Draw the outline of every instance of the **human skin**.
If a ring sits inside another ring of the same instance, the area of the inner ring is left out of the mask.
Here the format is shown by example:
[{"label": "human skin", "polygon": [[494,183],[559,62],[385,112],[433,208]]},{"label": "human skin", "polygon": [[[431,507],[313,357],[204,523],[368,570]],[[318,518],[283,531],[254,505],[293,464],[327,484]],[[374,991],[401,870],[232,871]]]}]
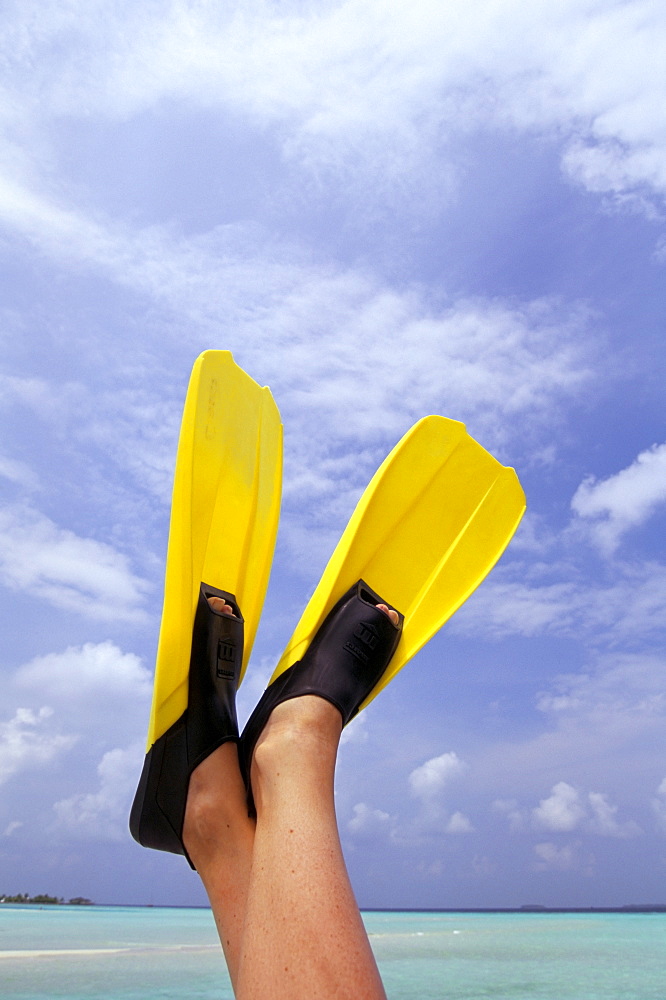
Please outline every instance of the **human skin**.
[{"label": "human skin", "polygon": [[[236,743],[224,743],[196,768],[190,780],[182,840],[207,890],[237,1000],[385,1000],[385,992],[351,886],[342,853],[334,807],[334,771],[342,727],[340,711],[322,697],[307,695],[283,702],[273,710],[255,748],[250,769],[257,817],[249,818]],[[233,610],[218,598],[211,598],[212,607],[226,614]],[[397,614],[383,605],[378,606],[397,624]]]}]

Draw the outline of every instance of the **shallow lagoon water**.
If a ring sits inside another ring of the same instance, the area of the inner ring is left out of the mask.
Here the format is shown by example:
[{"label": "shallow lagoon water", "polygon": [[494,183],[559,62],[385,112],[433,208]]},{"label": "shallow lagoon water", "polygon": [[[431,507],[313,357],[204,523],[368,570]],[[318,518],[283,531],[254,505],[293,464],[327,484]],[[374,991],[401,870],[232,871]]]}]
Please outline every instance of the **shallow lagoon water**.
[{"label": "shallow lagoon water", "polygon": [[[666,914],[443,913],[367,912],[364,917],[390,1000],[663,1000],[666,996]],[[233,995],[210,911],[203,909],[112,907],[27,907],[0,905],[0,994],[7,1000],[46,1000],[53,997],[76,1000],[231,1000]]]}]

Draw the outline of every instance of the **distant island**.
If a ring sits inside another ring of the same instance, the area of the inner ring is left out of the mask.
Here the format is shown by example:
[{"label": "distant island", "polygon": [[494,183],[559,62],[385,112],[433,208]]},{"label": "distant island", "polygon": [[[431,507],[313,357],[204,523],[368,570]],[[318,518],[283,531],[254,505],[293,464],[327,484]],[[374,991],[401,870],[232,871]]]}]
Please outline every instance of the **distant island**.
[{"label": "distant island", "polygon": [[40,894],[33,896],[25,893],[13,895],[0,894],[0,903],[15,903],[26,904],[49,905],[94,905],[91,900],[83,897],[76,897],[72,898],[67,901],[63,898],[56,897],[45,894]]},{"label": "distant island", "polygon": [[629,912],[646,913],[662,912],[666,911],[666,904],[648,903],[644,904],[628,904],[617,907],[564,907],[560,908],[556,907],[550,907],[539,904],[524,904],[519,908],[519,912],[539,913],[540,912],[550,913],[557,912],[610,912],[625,913]]}]

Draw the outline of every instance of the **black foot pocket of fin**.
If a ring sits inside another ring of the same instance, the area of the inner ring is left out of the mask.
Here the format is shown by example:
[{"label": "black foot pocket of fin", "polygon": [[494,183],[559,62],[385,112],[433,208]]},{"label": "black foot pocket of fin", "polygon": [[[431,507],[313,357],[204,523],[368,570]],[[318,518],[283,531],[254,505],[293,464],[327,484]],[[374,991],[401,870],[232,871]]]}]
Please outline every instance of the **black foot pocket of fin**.
[{"label": "black foot pocket of fin", "polygon": [[[239,740],[235,701],[243,654],[243,617],[233,594],[202,584],[194,622],[189,676],[188,707],[181,717],[159,737],[147,753],[130,816],[130,830],[134,838],[143,846],[185,855],[192,865],[182,840],[182,834],[189,779],[196,766],[225,742]],[[222,597],[233,608],[233,616],[215,611],[209,605],[207,597]]]},{"label": "black foot pocket of fin", "polygon": [[255,745],[273,709],[282,702],[307,694],[317,695],[331,702],[341,713],[344,726],[348,723],[383,675],[398,645],[404,618],[398,611],[399,620],[396,626],[386,613],[377,608],[377,604],[388,604],[361,579],[334,605],[317,632],[302,660],[295,663],[277,677],[264,693],[243,731],[239,748],[242,772],[248,793],[250,813],[254,811],[250,780],[250,766]]}]

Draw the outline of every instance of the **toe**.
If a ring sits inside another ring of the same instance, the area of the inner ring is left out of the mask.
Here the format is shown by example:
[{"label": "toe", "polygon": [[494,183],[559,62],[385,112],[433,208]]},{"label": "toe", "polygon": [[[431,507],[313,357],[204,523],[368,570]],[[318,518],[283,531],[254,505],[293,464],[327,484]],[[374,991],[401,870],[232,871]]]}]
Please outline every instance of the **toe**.
[{"label": "toe", "polygon": [[377,605],[377,608],[387,614],[389,618],[394,625],[398,625],[399,618],[398,614],[395,610],[387,608],[389,607],[383,603]]},{"label": "toe", "polygon": [[219,613],[231,616],[235,615],[233,609],[222,597],[212,596],[208,598],[208,602],[211,609]]}]

